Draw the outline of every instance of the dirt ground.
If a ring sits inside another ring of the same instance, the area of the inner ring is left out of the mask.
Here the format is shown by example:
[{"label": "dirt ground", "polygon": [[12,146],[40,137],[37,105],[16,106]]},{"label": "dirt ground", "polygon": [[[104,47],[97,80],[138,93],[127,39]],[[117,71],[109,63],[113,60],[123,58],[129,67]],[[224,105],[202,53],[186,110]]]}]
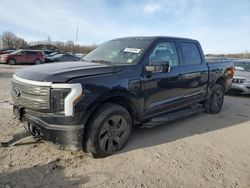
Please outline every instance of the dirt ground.
[{"label": "dirt ground", "polygon": [[[130,140],[125,148],[120,152],[112,156],[102,159],[94,159],[88,156],[83,152],[71,152],[59,150],[54,146],[45,142],[38,143],[31,137],[26,138],[15,146],[7,147],[0,147],[0,187],[91,187],[204,187],[250,187],[250,96],[226,96],[224,106],[220,114],[214,115],[203,113],[162,126],[149,129],[143,129],[135,128]],[[13,72],[22,66],[16,66],[0,65],[0,141],[9,139],[12,135],[24,131],[22,125],[13,118],[12,111],[10,91],[10,82]]]}]

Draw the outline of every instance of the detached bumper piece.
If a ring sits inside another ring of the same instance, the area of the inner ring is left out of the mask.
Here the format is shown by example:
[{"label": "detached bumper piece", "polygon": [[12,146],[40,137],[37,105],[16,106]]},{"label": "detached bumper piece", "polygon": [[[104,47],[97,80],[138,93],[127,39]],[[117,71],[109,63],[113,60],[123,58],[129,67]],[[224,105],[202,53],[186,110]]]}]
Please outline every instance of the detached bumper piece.
[{"label": "detached bumper piece", "polygon": [[81,149],[82,149],[82,142],[83,138],[84,126],[82,125],[57,125],[49,124],[34,116],[25,113],[23,116],[22,121],[26,130],[36,137],[47,141],[50,141],[55,144],[61,149],[73,151],[77,151]]}]

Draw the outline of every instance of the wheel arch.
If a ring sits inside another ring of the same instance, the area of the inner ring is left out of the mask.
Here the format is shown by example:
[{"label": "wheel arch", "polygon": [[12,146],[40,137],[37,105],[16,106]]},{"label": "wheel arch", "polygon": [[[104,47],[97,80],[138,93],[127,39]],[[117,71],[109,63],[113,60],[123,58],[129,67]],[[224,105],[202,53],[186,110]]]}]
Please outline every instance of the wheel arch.
[{"label": "wheel arch", "polygon": [[131,117],[133,124],[134,125],[139,123],[140,121],[140,116],[138,107],[134,104],[133,100],[125,93],[121,94],[120,92],[111,92],[107,97],[103,97],[102,100],[96,101],[89,105],[91,107],[86,111],[89,111],[88,116],[86,120],[85,124],[88,125],[88,123],[91,119],[96,110],[97,111],[99,107],[105,103],[112,103],[117,104],[125,108],[129,113]]},{"label": "wheel arch", "polygon": [[216,80],[215,81],[213,85],[214,86],[216,84],[220,84],[223,88],[225,92],[226,78],[224,77],[220,77]]},{"label": "wheel arch", "polygon": [[207,92],[206,99],[206,100],[209,99],[210,96],[214,86],[216,85],[214,84],[220,84],[223,88],[225,93],[226,87],[226,78],[222,76],[221,76],[217,78],[211,81],[210,81]]},{"label": "wheel arch", "polygon": [[40,65],[42,62],[40,58],[35,58],[35,61],[34,59],[33,64],[36,64],[37,59],[38,60]]},{"label": "wheel arch", "polygon": [[129,113],[131,117],[133,122],[137,119],[136,114],[137,114],[137,110],[133,103],[128,97],[122,96],[112,96],[102,102],[100,105],[104,103],[114,103],[119,105],[125,108]]},{"label": "wheel arch", "polygon": [[10,60],[14,60],[15,62],[16,63],[17,63],[16,59],[13,57],[9,57],[9,59],[8,57],[6,61],[8,64]]}]

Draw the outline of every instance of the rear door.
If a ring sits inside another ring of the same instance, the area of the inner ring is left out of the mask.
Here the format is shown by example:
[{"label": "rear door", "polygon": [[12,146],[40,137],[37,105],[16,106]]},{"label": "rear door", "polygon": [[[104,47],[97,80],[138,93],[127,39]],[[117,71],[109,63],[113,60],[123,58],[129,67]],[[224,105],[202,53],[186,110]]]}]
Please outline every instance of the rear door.
[{"label": "rear door", "polygon": [[185,96],[186,100],[191,101],[199,101],[204,99],[207,93],[207,86],[209,74],[209,69],[207,63],[205,62],[203,53],[199,43],[192,41],[179,41],[178,44],[179,49],[181,58],[181,64],[182,64],[179,69],[181,73],[180,75],[179,73],[179,79],[183,80],[183,85],[185,85]]},{"label": "rear door", "polygon": [[26,62],[30,64],[33,63],[34,63],[36,56],[36,52],[30,51],[26,51]]}]

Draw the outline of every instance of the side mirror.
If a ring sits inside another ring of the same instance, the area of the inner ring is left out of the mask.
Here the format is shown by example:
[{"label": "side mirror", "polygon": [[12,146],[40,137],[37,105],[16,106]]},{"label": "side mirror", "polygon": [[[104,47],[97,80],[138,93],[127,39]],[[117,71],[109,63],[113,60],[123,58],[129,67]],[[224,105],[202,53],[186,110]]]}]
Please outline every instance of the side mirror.
[{"label": "side mirror", "polygon": [[153,61],[149,63],[150,64],[145,67],[147,72],[156,73],[166,73],[170,71],[170,66],[168,61]]}]

